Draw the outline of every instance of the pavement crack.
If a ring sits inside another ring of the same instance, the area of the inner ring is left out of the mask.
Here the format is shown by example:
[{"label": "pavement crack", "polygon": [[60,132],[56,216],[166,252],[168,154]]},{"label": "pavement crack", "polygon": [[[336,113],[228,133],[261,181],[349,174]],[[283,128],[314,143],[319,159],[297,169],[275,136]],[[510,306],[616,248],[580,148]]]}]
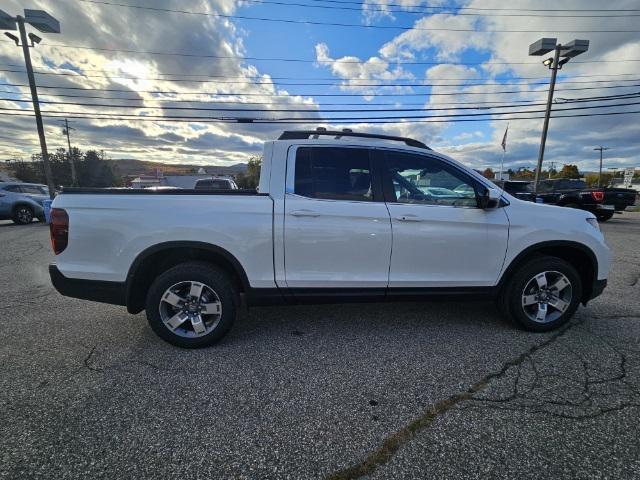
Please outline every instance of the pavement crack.
[{"label": "pavement crack", "polygon": [[[457,393],[436,403],[429,408],[419,417],[385,438],[380,447],[369,454],[361,462],[328,475],[324,480],[351,480],[372,474],[377,468],[388,463],[399,449],[410,441],[420,432],[431,426],[435,419],[443,415],[463,402],[472,400],[476,394],[485,389],[492,381],[503,377],[512,368],[516,367],[520,369],[523,363],[527,362],[535,353],[551,345],[568,332],[577,323],[573,322],[566,325],[551,335],[541,343],[532,346],[518,356],[504,363],[498,371],[490,373],[474,384],[466,391]],[[515,395],[509,395],[503,402],[508,402],[511,396],[517,396],[517,392],[514,386]]]},{"label": "pavement crack", "polygon": [[[538,385],[534,389],[505,398],[499,397],[474,397],[458,409],[486,409],[517,411],[574,420],[591,419],[597,418],[608,413],[634,407],[640,407],[640,391],[637,384],[638,379],[629,368],[630,355],[636,355],[633,359],[635,364],[639,351],[625,345],[624,340],[612,338],[592,331],[584,325],[580,324],[575,329],[576,335],[558,343],[551,354],[553,361],[547,358],[542,370],[538,372]],[[562,367],[569,373],[557,374],[558,359],[562,359]],[[503,385],[502,390],[511,391],[510,385]],[[584,349],[585,343],[590,348]],[[539,361],[544,364],[545,359]]]},{"label": "pavement crack", "polygon": [[91,365],[91,359],[94,354],[97,347],[95,344],[90,350],[89,354],[85,357],[84,362],[84,366],[88,369],[95,372],[101,372],[104,370],[102,369]]}]

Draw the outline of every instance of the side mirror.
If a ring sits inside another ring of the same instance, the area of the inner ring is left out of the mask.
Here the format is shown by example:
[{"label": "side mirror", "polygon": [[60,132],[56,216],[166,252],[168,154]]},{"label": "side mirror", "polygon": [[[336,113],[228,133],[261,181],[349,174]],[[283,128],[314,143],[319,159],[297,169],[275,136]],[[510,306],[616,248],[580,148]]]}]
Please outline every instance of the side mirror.
[{"label": "side mirror", "polygon": [[500,191],[490,188],[483,187],[484,189],[478,195],[478,207],[482,209],[489,209],[496,208],[499,204],[501,195]]}]

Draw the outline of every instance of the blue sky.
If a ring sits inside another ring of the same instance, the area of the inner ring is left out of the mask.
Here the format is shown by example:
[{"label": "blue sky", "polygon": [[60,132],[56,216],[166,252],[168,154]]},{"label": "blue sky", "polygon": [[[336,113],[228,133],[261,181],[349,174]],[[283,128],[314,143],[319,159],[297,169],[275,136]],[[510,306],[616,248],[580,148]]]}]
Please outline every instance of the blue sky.
[{"label": "blue sky", "polygon": [[[519,12],[508,8],[502,0],[460,0],[456,2],[409,0],[365,0],[342,3],[318,0],[270,0],[277,4],[226,0],[109,0],[105,2],[205,13],[200,15],[128,8],[83,0],[4,0],[2,9],[14,14],[24,7],[45,9],[61,21],[63,32],[59,36],[44,35],[43,43],[32,50],[39,85],[71,87],[75,90],[40,89],[49,117],[44,120],[50,149],[65,146],[58,119],[77,111],[75,141],[80,147],[105,149],[111,157],[159,160],[175,163],[232,164],[260,153],[262,142],[276,137],[286,126],[166,120],[166,116],[221,115],[216,113],[176,110],[176,106],[246,108],[233,102],[263,102],[262,108],[305,109],[306,113],[254,112],[269,118],[285,116],[318,118],[297,128],[323,126],[414,136],[476,168],[497,167],[501,156],[500,142],[506,126],[505,115],[494,115],[478,122],[374,124],[367,120],[347,125],[322,121],[323,116],[434,115],[470,113],[454,103],[476,106],[500,103],[545,102],[547,85],[538,85],[550,76],[540,58],[527,56],[528,45],[542,36],[557,36],[562,43],[577,37],[591,40],[589,52],[569,63],[561,72],[556,98],[578,98],[637,92],[640,88],[620,87],[640,82],[640,62],[620,60],[640,60],[640,36],[637,18],[629,14],[609,18],[550,18],[562,12]],[[640,166],[640,114],[553,119],[545,158],[558,164],[575,162],[583,169],[594,169],[598,161],[593,146],[609,145],[607,166]],[[27,158],[39,149],[32,118],[0,115],[0,156]],[[536,159],[542,120],[511,120],[506,166],[532,167]],[[512,9],[559,9],[584,10],[604,8],[599,0],[514,0],[507,6]],[[347,103],[359,105],[352,108],[418,108],[424,111],[350,114],[321,113],[317,110]],[[11,101],[7,98],[29,99],[27,88],[4,86],[2,106],[29,112],[28,101]],[[247,20],[238,16],[390,27],[404,26],[408,29],[342,27]],[[21,65],[20,50],[5,39],[0,44],[0,64]],[[24,72],[0,72],[2,83],[24,84]],[[608,9],[638,9],[637,0],[617,0],[603,6]],[[578,113],[640,110],[636,105],[577,111]],[[310,62],[248,61],[245,57],[306,59]],[[464,9],[429,14],[424,6],[457,6]],[[155,55],[121,51],[196,53],[204,56]],[[276,2],[350,8],[345,10],[280,5]],[[71,92],[86,95],[109,96],[108,100],[63,97]],[[290,86],[283,83],[314,81],[333,85]],[[601,102],[557,105],[553,108],[606,105]],[[439,86],[389,87],[388,83],[434,84]],[[255,85],[279,77],[293,78],[264,85]],[[419,14],[406,13],[417,4],[424,11]],[[596,33],[602,30],[633,30],[619,33]],[[371,93],[397,95],[392,97],[370,97]],[[230,112],[223,115],[247,116],[246,112]],[[59,105],[60,101],[90,105]],[[411,65],[406,62],[426,62],[430,65]],[[459,86],[442,86],[447,83],[463,83]],[[519,106],[517,110],[542,108]],[[616,15],[613,11],[593,15]],[[218,14],[237,17],[219,19]],[[515,93],[495,94],[506,89]],[[561,33],[557,30],[587,31]],[[504,30],[531,30],[519,33]],[[170,94],[148,93],[159,90]],[[375,84],[364,89],[362,83]]]}]

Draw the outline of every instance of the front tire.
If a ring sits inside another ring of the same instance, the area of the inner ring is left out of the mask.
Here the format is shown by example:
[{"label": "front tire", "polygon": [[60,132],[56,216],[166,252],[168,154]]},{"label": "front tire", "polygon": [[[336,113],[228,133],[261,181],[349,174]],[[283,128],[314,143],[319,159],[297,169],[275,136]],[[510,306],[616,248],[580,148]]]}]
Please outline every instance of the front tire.
[{"label": "front tire", "polygon": [[547,332],[560,327],[568,322],[578,308],[582,294],[582,282],[578,273],[572,265],[561,259],[549,256],[539,256],[532,259],[519,268],[511,277],[502,293],[500,300],[501,311],[510,319],[523,329],[535,332]]},{"label": "front tire", "polygon": [[12,217],[13,222],[20,225],[26,225],[32,223],[34,218],[34,213],[31,207],[24,205],[18,205],[14,210]]},{"label": "front tire", "polygon": [[164,340],[173,345],[184,348],[199,348],[213,345],[227,334],[234,322],[238,311],[238,293],[235,285],[224,271],[210,264],[203,262],[188,262],[176,266],[166,271],[156,278],[148,291],[146,303],[146,312],[149,325],[156,334]]}]

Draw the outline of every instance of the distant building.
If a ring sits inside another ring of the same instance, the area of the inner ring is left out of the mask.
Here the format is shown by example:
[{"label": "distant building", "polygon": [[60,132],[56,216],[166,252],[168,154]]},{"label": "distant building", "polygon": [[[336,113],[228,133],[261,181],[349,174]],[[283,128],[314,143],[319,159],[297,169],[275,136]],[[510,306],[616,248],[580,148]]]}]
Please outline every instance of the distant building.
[{"label": "distant building", "polygon": [[[640,195],[640,178],[633,178],[632,183],[630,188],[637,191]],[[623,184],[624,180],[620,178],[615,178],[611,180],[611,186],[621,188],[619,187],[623,187]]]}]

